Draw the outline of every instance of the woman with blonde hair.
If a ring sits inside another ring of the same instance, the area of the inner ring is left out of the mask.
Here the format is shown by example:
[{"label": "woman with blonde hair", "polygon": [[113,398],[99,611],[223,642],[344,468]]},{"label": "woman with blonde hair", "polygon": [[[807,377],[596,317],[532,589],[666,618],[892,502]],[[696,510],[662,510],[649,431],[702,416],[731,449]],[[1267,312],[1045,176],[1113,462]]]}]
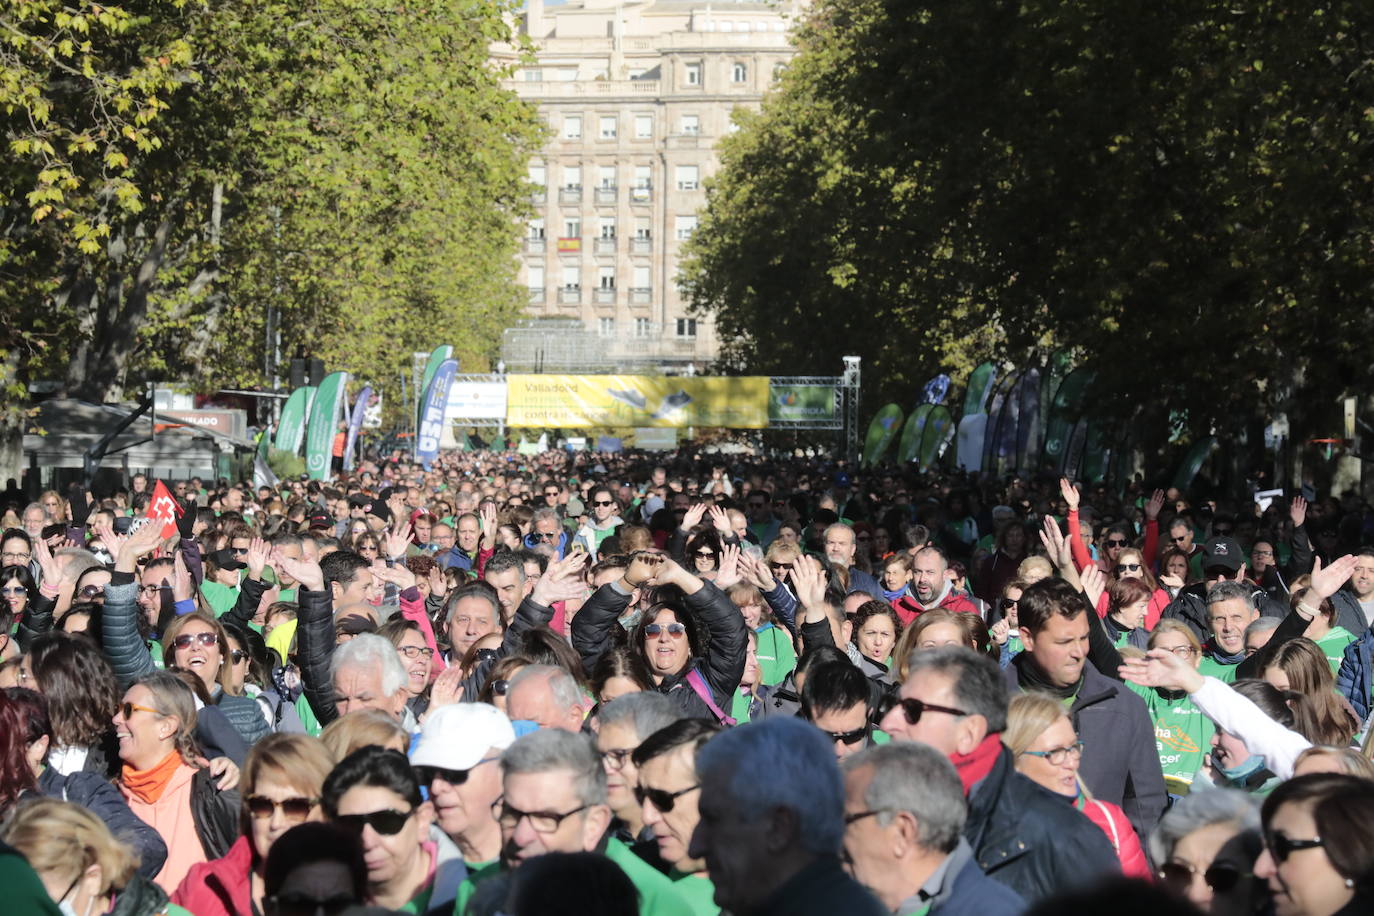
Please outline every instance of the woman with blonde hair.
[{"label": "woman with blonde hair", "polygon": [[1294,777],[1320,772],[1342,773],[1368,780],[1374,781],[1374,762],[1359,749],[1348,746],[1336,747],[1324,745],[1313,745],[1300,753],[1294,761]]},{"label": "woman with blonde hair", "polygon": [[948,645],[962,645],[984,654],[991,654],[995,661],[998,656],[998,649],[993,643],[987,626],[978,615],[964,612],[955,612],[940,607],[922,614],[902,632],[892,653],[896,681],[900,683],[906,679],[910,654],[916,650]]},{"label": "woman with blonde hair", "polygon": [[264,911],[264,870],[268,851],[280,836],[299,823],[324,820],[320,802],[323,783],[336,761],[320,739],[300,734],[273,734],[261,740],[249,753],[242,775],[241,835],[225,856],[192,867],[171,898],[198,916],[229,916]]},{"label": "woman with blonde hair", "polygon": [[131,847],[117,840],[97,816],[77,804],[46,798],[22,805],[4,827],[3,840],[21,852],[38,875],[55,904],[64,905],[63,913],[117,913],[121,916],[190,916],[187,910],[170,903],[164,890],[138,873],[137,859]]},{"label": "woman with blonde hair", "polygon": [[1114,804],[1094,799],[1078,777],[1084,746],[1078,737],[1063,705],[1057,698],[1038,692],[1024,692],[1013,697],[1008,708],[1007,727],[1001,739],[1013,755],[1017,771],[1044,788],[1071,803],[1104,831],[1121,861],[1123,875],[1136,878],[1149,878],[1150,867],[1133,827],[1122,809]]},{"label": "woman with blonde hair", "polygon": [[[1185,795],[1202,767],[1215,730],[1212,720],[1202,713],[1186,692],[1142,686],[1126,680],[1125,685],[1144,700],[1154,726],[1159,757],[1167,788],[1174,795]],[[1196,670],[1203,659],[1201,642],[1187,624],[1177,619],[1163,619],[1157,624],[1148,641],[1148,649],[1162,649],[1170,652]]]},{"label": "woman with blonde hair", "polygon": [[325,727],[320,736],[325,748],[335,760],[340,760],[362,747],[372,745],[396,749],[402,753],[409,751],[410,736],[394,717],[375,709],[358,709],[340,717]]},{"label": "woman with blonde hair", "polygon": [[197,719],[194,694],[174,672],[160,671],[138,678],[125,693],[113,719],[122,765],[118,786],[134,814],[158,831],[168,848],[168,857],[155,881],[166,891],[175,890],[193,865],[225,855],[239,834],[238,823],[239,798],[236,792],[219,789],[209,771],[198,764],[201,755],[193,737]]}]

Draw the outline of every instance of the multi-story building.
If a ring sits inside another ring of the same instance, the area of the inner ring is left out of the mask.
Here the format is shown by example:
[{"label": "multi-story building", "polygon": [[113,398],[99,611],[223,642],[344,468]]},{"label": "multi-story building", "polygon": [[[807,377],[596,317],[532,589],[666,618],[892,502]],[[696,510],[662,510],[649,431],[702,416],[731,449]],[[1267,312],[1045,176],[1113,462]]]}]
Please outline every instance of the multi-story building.
[{"label": "multi-story building", "polygon": [[[520,282],[529,289],[529,315],[538,330],[508,333],[502,357],[510,369],[630,368],[682,373],[714,360],[719,346],[710,320],[691,317],[676,282],[680,251],[697,224],[697,211],[704,205],[703,180],[717,168],[716,142],[733,129],[732,112],[741,107],[755,107],[793,53],[789,34],[803,8],[802,1],[740,2],[720,0],[575,0],[558,6],[527,0],[523,27],[537,49],[536,63],[521,65],[509,86],[538,107],[551,132],[547,146],[529,166],[530,181],[539,188],[521,259]],[[530,347],[546,345],[565,356],[535,356]],[[496,47],[497,59],[514,60],[511,47]]]}]

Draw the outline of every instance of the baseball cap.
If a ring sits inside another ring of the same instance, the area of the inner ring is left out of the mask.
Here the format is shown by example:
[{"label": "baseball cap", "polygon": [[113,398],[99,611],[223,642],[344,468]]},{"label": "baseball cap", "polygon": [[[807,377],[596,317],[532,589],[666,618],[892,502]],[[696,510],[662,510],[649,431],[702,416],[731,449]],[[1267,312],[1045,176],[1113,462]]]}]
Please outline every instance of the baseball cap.
[{"label": "baseball cap", "polygon": [[319,528],[327,529],[333,527],[335,523],[333,518],[327,512],[321,511],[317,511],[310,514],[307,518],[308,528],[312,529]]},{"label": "baseball cap", "polygon": [[1206,542],[1203,549],[1203,568],[1220,567],[1235,572],[1245,563],[1245,556],[1237,542],[1229,537],[1214,537]]},{"label": "baseball cap", "polygon": [[460,770],[469,769],[483,759],[492,747],[505,749],[515,741],[515,732],[508,717],[494,706],[484,703],[458,703],[441,707],[429,713],[422,727],[419,740],[411,754],[411,766],[430,766]]},{"label": "baseball cap", "polygon": [[211,558],[219,569],[234,571],[246,568],[247,564],[236,559],[233,549],[226,548],[212,552]]}]

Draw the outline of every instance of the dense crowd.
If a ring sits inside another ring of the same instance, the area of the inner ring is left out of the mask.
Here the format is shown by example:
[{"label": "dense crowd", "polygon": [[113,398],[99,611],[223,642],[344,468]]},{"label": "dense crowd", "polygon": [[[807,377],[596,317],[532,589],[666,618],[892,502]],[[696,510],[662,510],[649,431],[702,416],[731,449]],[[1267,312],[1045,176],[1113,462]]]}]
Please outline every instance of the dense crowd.
[{"label": "dense crowd", "polygon": [[1118,491],[1047,477],[991,477],[858,468],[820,457],[450,452],[427,471],[396,452],[327,481],[290,480],[271,486],[133,477],[113,492],[0,493],[0,867],[9,913],[150,914],[440,913],[461,916],[557,914],[1045,914],[1075,912],[1311,916],[1374,912],[1374,741],[1365,739],[1374,693],[1374,529],[1374,510],[1355,498],[1213,499],[1133,482]]}]

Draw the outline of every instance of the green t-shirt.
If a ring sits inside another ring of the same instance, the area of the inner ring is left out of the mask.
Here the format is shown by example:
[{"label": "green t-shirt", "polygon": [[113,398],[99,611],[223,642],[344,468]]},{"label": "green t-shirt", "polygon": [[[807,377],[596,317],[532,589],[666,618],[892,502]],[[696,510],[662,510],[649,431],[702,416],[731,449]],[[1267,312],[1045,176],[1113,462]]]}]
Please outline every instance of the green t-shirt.
[{"label": "green t-shirt", "polygon": [[674,870],[668,873],[674,887],[686,902],[695,916],[715,916],[721,911],[714,901],[714,885],[708,878],[695,874],[683,874]]},{"label": "green t-shirt", "polygon": [[736,720],[737,724],[743,724],[750,721],[749,709],[754,695],[737,689],[733,695],[729,715]]},{"label": "green t-shirt", "polygon": [[238,599],[239,589],[207,580],[201,584],[201,591],[202,595],[213,611],[215,617],[219,617],[233,608]]},{"label": "green t-shirt", "polygon": [[1315,641],[1326,657],[1334,674],[1338,673],[1343,658],[1344,652],[1350,643],[1355,641],[1357,637],[1342,627],[1336,625],[1325,635]]},{"label": "green t-shirt", "polygon": [[694,910],[666,876],[641,859],[625,844],[612,837],[607,842],[605,855],[625,873],[639,893],[639,911],[642,916],[693,916]]},{"label": "green t-shirt", "polygon": [[1204,657],[1198,669],[1200,674],[1216,678],[1226,683],[1232,683],[1236,680],[1238,665],[1230,665],[1219,662],[1209,657]]},{"label": "green t-shirt", "polygon": [[1208,752],[1215,729],[1214,723],[1200,710],[1186,694],[1176,698],[1166,697],[1157,689],[1126,682],[1126,686],[1144,700],[1154,726],[1157,750],[1165,780],[1173,794],[1182,794],[1192,782],[1202,766],[1204,756]]},{"label": "green t-shirt", "polygon": [[769,623],[757,628],[757,658],[759,666],[761,684],[772,686],[782,682],[796,666],[796,656],[790,633],[785,628]]},{"label": "green t-shirt", "polygon": [[322,727],[314,713],[304,693],[302,693],[295,702],[295,707],[307,734],[316,737],[321,733]]},{"label": "green t-shirt", "polygon": [[495,860],[475,869],[470,865],[468,877],[459,886],[455,898],[454,916],[465,916],[467,906],[480,882],[491,876],[500,873],[500,860]]}]

